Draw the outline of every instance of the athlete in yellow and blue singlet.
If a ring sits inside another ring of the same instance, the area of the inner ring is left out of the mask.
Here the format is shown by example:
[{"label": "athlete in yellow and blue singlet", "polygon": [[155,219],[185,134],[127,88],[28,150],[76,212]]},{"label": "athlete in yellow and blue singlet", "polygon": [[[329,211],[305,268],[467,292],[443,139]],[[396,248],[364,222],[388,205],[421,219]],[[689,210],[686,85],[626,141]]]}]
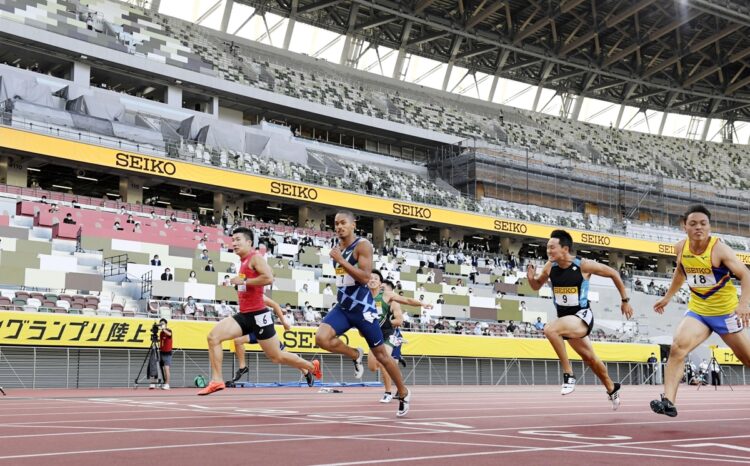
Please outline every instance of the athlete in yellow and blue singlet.
[{"label": "athlete in yellow and blue singlet", "polygon": [[[664,377],[664,392],[659,400],[652,400],[651,407],[654,412],[672,417],[678,414],[674,404],[679,384],[682,378],[685,357],[707,339],[713,331],[720,336],[743,364],[750,367],[750,338],[743,330],[750,322],[750,272],[731,249],[717,238],[710,235],[710,213],[703,205],[690,206],[683,218],[687,239],[676,243],[677,264],[670,287],[665,296],[654,304],[654,311],[661,313],[686,281],[690,291],[688,310],[675,332]],[[737,290],[732,281],[732,277],[740,280],[742,287],[742,298],[738,299]]]}]

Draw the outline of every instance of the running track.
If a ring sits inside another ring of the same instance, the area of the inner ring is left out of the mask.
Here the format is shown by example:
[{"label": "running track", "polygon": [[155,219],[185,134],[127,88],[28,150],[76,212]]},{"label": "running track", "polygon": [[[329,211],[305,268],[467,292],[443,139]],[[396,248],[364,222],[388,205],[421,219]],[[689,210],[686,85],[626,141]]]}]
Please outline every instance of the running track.
[{"label": "running track", "polygon": [[613,413],[601,387],[579,387],[572,395],[561,397],[557,387],[415,386],[411,411],[407,418],[395,418],[396,404],[378,404],[382,388],[343,388],[344,393],[321,394],[314,388],[229,389],[207,397],[194,396],[196,389],[174,389],[168,392],[143,389],[59,390],[9,390],[8,397],[0,397],[0,465],[122,465],[129,464],[192,465],[288,465],[409,463],[414,464],[452,464],[619,465],[750,464],[750,387],[721,387],[717,393],[711,388],[680,387],[679,416],[673,419],[651,413],[647,403],[659,393],[660,386],[623,387],[621,410]]}]

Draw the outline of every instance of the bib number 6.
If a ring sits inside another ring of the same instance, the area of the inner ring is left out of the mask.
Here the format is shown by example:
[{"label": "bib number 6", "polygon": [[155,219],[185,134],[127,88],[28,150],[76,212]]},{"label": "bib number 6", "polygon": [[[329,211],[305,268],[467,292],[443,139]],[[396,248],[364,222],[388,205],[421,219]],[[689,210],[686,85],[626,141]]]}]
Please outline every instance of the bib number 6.
[{"label": "bib number 6", "polygon": [[264,327],[272,324],[272,320],[270,314],[270,312],[264,312],[260,314],[257,314],[254,316],[255,320],[257,326],[262,327]]}]

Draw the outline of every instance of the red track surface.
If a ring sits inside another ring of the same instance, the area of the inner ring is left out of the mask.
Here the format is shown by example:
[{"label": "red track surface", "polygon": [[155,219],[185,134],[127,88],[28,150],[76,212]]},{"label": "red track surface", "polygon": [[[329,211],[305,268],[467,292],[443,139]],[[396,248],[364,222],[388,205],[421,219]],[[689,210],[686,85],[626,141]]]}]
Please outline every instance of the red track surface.
[{"label": "red track surface", "polygon": [[148,464],[175,465],[374,464],[378,463],[572,465],[629,465],[750,464],[750,387],[720,387],[718,393],[710,388],[681,387],[677,419],[652,414],[647,403],[659,393],[660,387],[623,387],[621,410],[613,412],[601,388],[580,387],[572,395],[561,397],[557,387],[417,387],[413,389],[412,410],[406,418],[395,417],[396,404],[380,405],[381,388],[344,388],[343,394],[320,394],[308,388],[231,389],[206,397],[195,396],[197,389],[176,389],[171,391],[127,390],[9,390],[8,397],[0,397],[0,465],[103,465]]}]

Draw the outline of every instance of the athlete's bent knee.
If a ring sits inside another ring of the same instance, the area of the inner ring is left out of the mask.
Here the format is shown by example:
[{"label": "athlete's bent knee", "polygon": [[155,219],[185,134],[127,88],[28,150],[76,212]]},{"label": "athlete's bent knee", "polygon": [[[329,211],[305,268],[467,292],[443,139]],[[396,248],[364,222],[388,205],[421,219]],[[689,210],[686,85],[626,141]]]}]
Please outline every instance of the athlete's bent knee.
[{"label": "athlete's bent knee", "polygon": [[674,341],[671,346],[669,356],[669,358],[684,359],[688,352],[688,346],[683,343],[678,341]]},{"label": "athlete's bent knee", "polygon": [[331,346],[331,342],[332,338],[320,334],[316,334],[315,339],[316,345],[321,348],[323,349],[327,349]]},{"label": "athlete's bent knee", "polygon": [[558,336],[558,333],[550,326],[546,326],[543,330],[545,337],[549,339],[550,338],[554,338]]},{"label": "athlete's bent knee", "polygon": [[221,344],[221,340],[218,337],[214,332],[210,332],[207,337],[207,341],[209,346],[215,346]]}]

